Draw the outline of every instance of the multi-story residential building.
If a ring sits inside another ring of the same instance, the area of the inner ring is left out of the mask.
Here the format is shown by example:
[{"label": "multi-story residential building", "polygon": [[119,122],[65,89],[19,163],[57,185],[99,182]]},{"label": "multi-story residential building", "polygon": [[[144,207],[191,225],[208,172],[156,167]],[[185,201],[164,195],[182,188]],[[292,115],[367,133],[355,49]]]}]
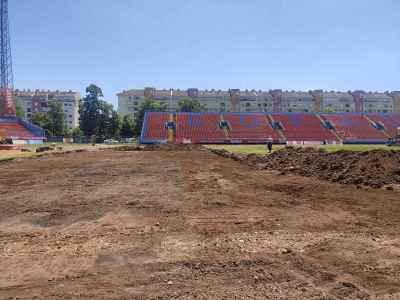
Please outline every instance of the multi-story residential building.
[{"label": "multi-story residential building", "polygon": [[227,91],[217,90],[200,90],[193,88],[186,90],[176,90],[170,89],[158,90],[155,88],[147,88],[124,91],[118,94],[118,108],[119,114],[123,116],[130,115],[134,118],[141,104],[146,97],[167,104],[168,110],[172,112],[177,110],[179,101],[186,97],[196,99],[202,104],[205,112],[356,112],[377,113],[400,112],[400,92],[377,92],[351,91],[345,92],[314,90],[312,91],[290,91],[274,90],[264,91],[231,89]]},{"label": "multi-story residential building", "polygon": [[79,104],[80,96],[79,92],[67,91],[49,91],[37,90],[33,91],[29,90],[19,90],[17,88],[14,92],[14,99],[17,105],[21,107],[24,113],[24,119],[30,121],[33,113],[38,112],[48,112],[48,103],[54,101],[62,103],[63,108],[65,115],[65,125],[70,129],[76,128],[79,124]]}]

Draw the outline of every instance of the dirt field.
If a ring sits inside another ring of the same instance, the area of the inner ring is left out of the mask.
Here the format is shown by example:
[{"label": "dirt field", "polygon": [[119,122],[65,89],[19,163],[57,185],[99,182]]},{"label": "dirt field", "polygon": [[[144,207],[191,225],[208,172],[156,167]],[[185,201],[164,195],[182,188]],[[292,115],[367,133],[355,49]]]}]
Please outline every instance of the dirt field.
[{"label": "dirt field", "polygon": [[279,175],[275,171],[259,170],[202,149],[190,151],[103,151],[75,153],[0,163],[0,299],[160,299],[400,299],[400,192],[343,185],[292,175]]},{"label": "dirt field", "polygon": [[[42,145],[22,145],[21,148],[30,150],[30,152],[23,152],[20,150],[0,150],[0,162],[4,160],[8,160],[18,158],[25,158],[30,157],[41,156],[41,153],[36,153],[36,149],[45,146],[51,146],[53,143],[46,143]],[[58,146],[62,147],[62,151],[52,151],[55,152],[69,151],[84,150],[91,151],[101,149],[119,147],[122,145],[111,145],[99,144],[94,147],[88,144],[55,144]]]}]

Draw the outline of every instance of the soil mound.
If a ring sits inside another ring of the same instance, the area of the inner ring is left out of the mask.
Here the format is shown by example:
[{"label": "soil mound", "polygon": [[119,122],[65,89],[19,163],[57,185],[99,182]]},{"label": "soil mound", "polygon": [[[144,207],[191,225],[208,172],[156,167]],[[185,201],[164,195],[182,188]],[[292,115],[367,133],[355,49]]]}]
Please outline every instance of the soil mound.
[{"label": "soil mound", "polygon": [[145,145],[143,150],[146,151],[196,151],[204,149],[201,145],[189,144],[172,144],[169,143],[165,144],[153,144]]},{"label": "soil mound", "polygon": [[136,145],[122,145],[124,146],[119,146],[112,149],[115,151],[143,151],[144,149],[143,147]]},{"label": "soil mound", "polygon": [[329,153],[322,149],[294,147],[287,147],[268,155],[259,155],[251,154],[247,155],[230,153],[224,150],[213,150],[214,153],[218,154],[260,169],[272,169],[281,171],[283,173],[290,173],[305,176],[310,176],[317,177],[321,179],[344,184],[351,184],[364,185],[377,188],[387,185],[400,183],[400,151],[375,150],[367,152],[341,151]]}]

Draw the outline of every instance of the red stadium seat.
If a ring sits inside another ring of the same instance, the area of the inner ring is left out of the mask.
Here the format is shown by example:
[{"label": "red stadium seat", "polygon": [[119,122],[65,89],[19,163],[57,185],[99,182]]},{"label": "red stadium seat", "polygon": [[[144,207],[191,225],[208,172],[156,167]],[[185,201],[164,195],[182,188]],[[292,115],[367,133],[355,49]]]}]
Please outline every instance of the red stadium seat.
[{"label": "red stadium seat", "polygon": [[363,115],[359,114],[347,113],[341,114],[326,114],[322,116],[331,123],[335,128],[337,133],[341,136],[344,141],[353,142],[379,142],[387,140],[387,138],[383,132],[373,127],[373,126]]},{"label": "red stadium seat", "polygon": [[264,142],[270,138],[274,140],[279,140],[279,136],[275,130],[271,126],[268,122],[265,114],[259,113],[246,114],[236,113],[227,113],[223,115],[224,120],[228,121],[230,128],[229,133],[230,139],[237,139],[258,142],[256,141]]},{"label": "red stadium seat", "polygon": [[4,136],[5,138],[9,138],[17,140],[19,139],[23,140],[28,139],[33,139],[37,138],[37,136],[31,132],[22,125],[16,122],[1,122],[0,125],[0,135]]},{"label": "red stadium seat", "polygon": [[184,140],[189,140],[193,143],[210,143],[221,142],[226,141],[226,136],[224,130],[219,127],[221,119],[219,114],[211,113],[176,113],[176,142],[184,142]]},{"label": "red stadium seat", "polygon": [[376,123],[380,123],[384,126],[386,131],[391,137],[395,137],[397,128],[400,127],[400,114],[369,114],[368,117],[373,121]]},{"label": "red stadium seat", "polygon": [[325,128],[321,120],[315,114],[291,113],[285,114],[281,114],[274,114],[273,116],[274,120],[280,122],[283,128],[283,132],[288,141],[334,141],[338,139],[331,133],[329,129]]},{"label": "red stadium seat", "polygon": [[157,143],[166,142],[168,139],[168,131],[165,125],[169,118],[169,113],[161,112],[153,112],[149,113],[146,113],[144,121],[143,126],[142,142],[153,142]]},{"label": "red stadium seat", "polygon": [[[269,117],[280,126],[283,134],[287,141],[318,142],[333,142],[341,139],[345,142],[363,143],[384,143],[388,138],[384,131],[374,127],[372,120],[377,123],[383,124],[389,134],[394,135],[396,129],[400,124],[399,115],[369,115],[370,121],[366,116],[354,113],[332,114],[324,114],[320,115],[304,113],[279,113],[268,115],[261,113],[174,113],[174,142],[181,143],[185,142],[198,143],[263,143],[270,138],[276,141],[282,140],[281,133],[268,122]],[[144,122],[141,141],[145,143],[159,143],[168,141],[168,130],[165,125],[169,118],[169,113],[147,113]],[[228,126],[221,129],[221,121],[225,121]]]}]

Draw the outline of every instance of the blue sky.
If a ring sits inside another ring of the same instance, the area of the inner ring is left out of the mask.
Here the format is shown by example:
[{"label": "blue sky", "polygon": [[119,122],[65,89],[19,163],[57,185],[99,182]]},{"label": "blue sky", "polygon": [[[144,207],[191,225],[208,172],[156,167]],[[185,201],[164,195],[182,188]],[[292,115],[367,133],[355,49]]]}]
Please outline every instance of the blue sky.
[{"label": "blue sky", "polygon": [[65,89],[79,90],[83,94],[86,86],[92,82],[101,86],[108,101],[116,103],[116,93],[124,89],[154,86],[161,88],[178,88],[185,89],[190,87],[223,89],[236,88],[307,90],[317,88],[332,90],[362,89],[383,91],[400,89],[400,1],[394,0],[167,0],[9,0],[13,58],[16,88]]}]

